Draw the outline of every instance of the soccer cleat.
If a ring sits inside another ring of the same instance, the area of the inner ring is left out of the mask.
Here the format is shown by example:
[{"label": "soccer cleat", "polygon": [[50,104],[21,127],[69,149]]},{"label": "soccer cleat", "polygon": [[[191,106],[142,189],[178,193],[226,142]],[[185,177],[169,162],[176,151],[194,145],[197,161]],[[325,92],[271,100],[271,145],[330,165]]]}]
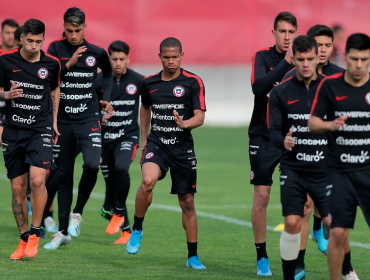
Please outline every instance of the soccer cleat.
[{"label": "soccer cleat", "polygon": [[207,269],[206,268],[199,260],[199,256],[195,256],[188,258],[186,265],[187,267],[199,270]]},{"label": "soccer cleat", "polygon": [[36,234],[31,234],[33,235],[29,235],[28,242],[24,252],[24,255],[27,257],[32,258],[36,256],[38,251],[39,241],[39,237],[36,236]]},{"label": "soccer cleat", "polygon": [[304,269],[303,268],[299,268],[295,270],[295,275],[294,280],[298,280],[305,279],[306,275],[306,273]]},{"label": "soccer cleat", "polygon": [[80,229],[82,220],[81,214],[75,213],[71,213],[70,215],[70,219],[68,229],[68,234],[73,237],[77,237],[80,233]]},{"label": "soccer cleat", "polygon": [[30,200],[28,200],[28,215],[32,215],[32,210]]},{"label": "soccer cleat", "polygon": [[112,235],[118,233],[120,231],[120,227],[122,226],[124,221],[124,217],[123,216],[121,217],[115,214],[113,214],[112,218],[109,224],[106,229],[106,233]]},{"label": "soccer cleat", "polygon": [[125,232],[122,232],[120,237],[116,242],[115,240],[114,244],[127,244],[130,238],[131,234],[131,233],[127,231],[123,231]]},{"label": "soccer cleat", "polygon": [[19,260],[23,259],[26,246],[27,246],[27,242],[26,242],[21,239],[19,244],[17,248],[14,253],[10,255],[10,259],[15,260]]},{"label": "soccer cleat", "polygon": [[312,230],[312,240],[316,242],[317,243],[320,238],[320,237],[322,234],[322,229],[318,230],[319,231]]},{"label": "soccer cleat", "polygon": [[51,237],[55,237],[51,241],[43,246],[44,249],[49,250],[55,250],[59,248],[60,246],[70,244],[71,242],[71,236],[67,235],[67,236],[62,233],[62,232],[58,232]]},{"label": "soccer cleat", "polygon": [[47,238],[47,236],[44,228],[42,226],[40,229],[40,238],[45,239]]},{"label": "soccer cleat", "polygon": [[58,228],[54,219],[50,216],[49,216],[44,219],[44,221],[45,227],[47,232],[55,233],[58,232]]},{"label": "soccer cleat", "polygon": [[312,233],[312,239],[316,242],[318,243],[318,249],[326,255],[327,253],[328,240],[326,238],[325,240],[324,233],[323,224],[322,222],[320,230],[317,231],[313,230]]},{"label": "soccer cleat", "polygon": [[267,258],[262,258],[259,260],[257,260],[257,276],[272,276],[272,272],[270,271],[269,264],[269,259]]},{"label": "soccer cleat", "polygon": [[343,276],[343,279],[346,280],[359,280],[359,279],[355,271],[353,271],[355,270],[351,271],[346,275]]},{"label": "soccer cleat", "polygon": [[143,231],[133,230],[130,237],[126,247],[127,252],[130,254],[135,254],[139,251],[140,247],[140,244],[143,233]]},{"label": "soccer cleat", "polygon": [[100,216],[105,219],[109,221],[113,218],[112,217],[113,211],[104,210],[106,209],[103,206],[100,211]]}]

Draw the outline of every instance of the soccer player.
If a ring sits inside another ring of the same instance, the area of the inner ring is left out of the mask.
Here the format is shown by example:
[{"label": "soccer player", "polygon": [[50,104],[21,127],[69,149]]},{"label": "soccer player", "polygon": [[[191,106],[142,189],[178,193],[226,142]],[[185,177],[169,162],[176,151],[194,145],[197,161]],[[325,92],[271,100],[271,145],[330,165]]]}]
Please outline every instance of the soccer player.
[{"label": "soccer player", "polygon": [[20,41],[20,37],[23,32],[23,26],[19,26],[16,30],[14,34],[14,47],[17,48],[21,47],[23,44],[21,40]]},{"label": "soccer player", "polygon": [[[70,243],[71,238],[79,235],[84,207],[95,185],[98,175],[101,152],[101,133],[99,107],[95,86],[98,66],[103,72],[103,97],[100,103],[101,108],[109,113],[113,110],[109,102],[112,80],[112,71],[107,52],[103,49],[86,41],[84,37],[86,26],[84,11],[77,7],[71,7],[64,13],[64,28],[67,37],[51,42],[48,48],[48,53],[58,58],[62,64],[61,75],[61,100],[58,115],[58,128],[61,133],[60,141],[53,151],[56,155],[55,160],[58,167],[58,206],[59,232],[55,235],[53,240],[44,246],[45,249],[57,249],[61,245]],[[83,172],[79,185],[78,197],[76,205],[72,213],[70,213],[73,195],[73,175],[75,159],[75,148],[78,143],[81,147],[84,161]]]},{"label": "soccer player", "polygon": [[318,49],[315,39],[309,36],[305,35],[296,38],[293,43],[293,61],[296,66],[296,75],[291,77],[275,88],[271,92],[268,109],[268,122],[270,133],[270,138],[274,145],[283,151],[280,161],[281,174],[280,178],[281,192],[281,201],[285,223],[285,227],[280,239],[280,249],[283,266],[284,280],[296,279],[295,274],[301,274],[299,279],[303,279],[306,275],[304,270],[295,272],[296,262],[300,249],[300,236],[302,220],[308,193],[313,200],[324,220],[325,226],[329,228],[328,208],[326,196],[326,177],[325,168],[326,146],[326,137],[322,134],[311,134],[307,128],[307,121],[316,90],[323,77],[316,73],[316,67],[319,60]]},{"label": "soccer player", "polygon": [[[368,149],[370,134],[369,125],[370,127],[370,85],[368,68],[370,63],[370,39],[366,34],[357,33],[348,37],[345,49],[345,57],[347,68],[345,72],[328,77],[322,81],[317,91],[311,111],[311,117],[308,123],[309,130],[315,133],[322,133],[328,131],[328,146],[329,150],[328,161],[328,176],[329,212],[332,218],[328,248],[328,258],[330,277],[334,280],[341,278],[341,266],[343,262],[345,244],[348,237],[349,228],[353,228],[356,215],[357,205],[361,207],[367,222],[370,227],[369,191],[368,180],[370,168]],[[322,120],[326,114],[327,120]]]},{"label": "soccer player", "polygon": [[256,251],[257,249],[257,275],[262,276],[271,276],[268,257],[266,249],[266,228],[267,224],[266,211],[269,201],[272,182],[272,175],[281,155],[281,151],[271,144],[269,137],[266,121],[266,110],[269,94],[272,88],[279,83],[287,72],[293,68],[292,64],[292,54],[291,45],[297,34],[297,21],[294,15],[289,12],[281,12],[275,19],[272,34],[275,39],[275,46],[264,49],[256,53],[253,58],[251,81],[254,98],[254,107],[249,130],[249,149],[251,170],[250,175],[250,183],[254,185],[254,194],[252,210],[252,220]]},{"label": "soccer player", "polygon": [[[57,127],[57,115],[60,95],[59,86],[60,63],[57,59],[45,53],[41,49],[44,41],[45,27],[44,23],[36,19],[30,19],[24,23],[24,29],[21,39],[23,43],[23,47],[1,54],[0,59],[0,100],[6,100],[6,126],[2,135],[4,159],[8,177],[11,183],[13,211],[20,235],[20,242],[17,249],[9,258],[14,259],[21,259],[25,256],[31,258],[37,256],[42,215],[47,197],[45,182],[46,173],[51,164],[52,146],[52,140],[56,141],[59,134]],[[26,197],[27,183],[27,171],[30,175],[31,195],[31,204],[33,212],[31,230],[28,229],[28,205]]]},{"label": "soccer player", "polygon": [[2,22],[1,27],[2,28],[1,33],[2,41],[2,45],[0,45],[0,53],[13,49],[15,44],[14,43],[14,34],[19,25],[18,24],[17,22],[12,19],[7,19]]},{"label": "soccer player", "polygon": [[[170,168],[172,182],[171,193],[177,194],[182,213],[182,223],[186,232],[188,251],[188,260],[186,265],[194,269],[207,269],[199,260],[197,253],[197,218],[194,203],[194,195],[197,189],[196,184],[197,173],[196,168],[196,159],[191,130],[202,125],[204,121],[206,108],[205,101],[205,90],[202,80],[197,76],[179,67],[184,56],[181,43],[178,39],[170,37],[161,41],[159,56],[163,66],[163,70],[156,74],[144,78],[142,86],[142,105],[140,111],[140,121],[142,146],[140,156],[140,163],[142,167],[142,182],[136,193],[134,222],[132,234],[126,248],[128,253],[135,254],[139,251],[143,230],[142,224],[146,212],[152,201],[153,190],[157,181],[163,179]],[[148,136],[150,122],[152,128]]]},{"label": "soccer player", "polygon": [[131,230],[126,205],[126,201],[130,187],[129,167],[135,156],[138,147],[139,135],[138,117],[139,107],[139,99],[141,91],[141,83],[145,77],[126,67],[130,59],[129,53],[130,49],[126,43],[121,41],[115,41],[110,44],[108,49],[110,61],[113,71],[113,80],[111,96],[111,103],[115,111],[111,117],[107,114],[103,115],[102,128],[102,143],[101,170],[106,183],[107,192],[113,205],[113,214],[110,223],[106,229],[106,234],[116,234],[122,228],[121,237],[113,244],[126,244],[131,235]]}]

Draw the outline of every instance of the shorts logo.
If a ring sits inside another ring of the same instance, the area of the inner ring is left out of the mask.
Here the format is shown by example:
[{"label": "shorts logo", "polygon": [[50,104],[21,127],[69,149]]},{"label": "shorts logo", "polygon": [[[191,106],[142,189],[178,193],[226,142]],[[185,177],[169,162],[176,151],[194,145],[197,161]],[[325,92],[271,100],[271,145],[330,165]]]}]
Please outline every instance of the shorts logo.
[{"label": "shorts logo", "polygon": [[103,162],[103,160],[101,156],[100,159],[99,164],[102,164]]},{"label": "shorts logo", "polygon": [[96,64],[96,60],[94,56],[88,56],[85,61],[85,62],[87,66],[92,67]]},{"label": "shorts logo", "polygon": [[149,159],[153,157],[154,155],[154,153],[152,152],[150,152],[145,155],[145,159]]},{"label": "shorts logo", "polygon": [[182,97],[185,93],[185,89],[181,86],[177,85],[179,86],[174,87],[173,92],[174,96],[178,97]]},{"label": "shorts logo", "polygon": [[196,185],[192,185],[192,188],[196,188]]},{"label": "shorts logo", "polygon": [[129,95],[133,95],[137,92],[137,88],[135,84],[129,84],[128,86],[127,84],[126,91]]},{"label": "shorts logo", "polygon": [[250,180],[253,180],[255,175],[253,171],[251,169],[250,176]]},{"label": "shorts logo", "polygon": [[48,76],[48,70],[45,68],[40,68],[37,73],[38,77],[41,79],[46,79]]},{"label": "shorts logo", "polygon": [[370,105],[370,92],[368,92],[365,97],[365,100],[368,105]]}]

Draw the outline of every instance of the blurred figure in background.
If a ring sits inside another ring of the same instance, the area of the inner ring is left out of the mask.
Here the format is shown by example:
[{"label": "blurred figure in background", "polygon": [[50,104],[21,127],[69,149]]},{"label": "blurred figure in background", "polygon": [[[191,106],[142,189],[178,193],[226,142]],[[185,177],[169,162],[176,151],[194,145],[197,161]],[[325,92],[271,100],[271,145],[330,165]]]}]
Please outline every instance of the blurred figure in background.
[{"label": "blurred figure in background", "polygon": [[15,20],[11,19],[7,19],[2,22],[1,27],[2,28],[1,32],[2,44],[0,47],[0,53],[10,50],[14,48],[14,34],[19,25],[18,24]]}]

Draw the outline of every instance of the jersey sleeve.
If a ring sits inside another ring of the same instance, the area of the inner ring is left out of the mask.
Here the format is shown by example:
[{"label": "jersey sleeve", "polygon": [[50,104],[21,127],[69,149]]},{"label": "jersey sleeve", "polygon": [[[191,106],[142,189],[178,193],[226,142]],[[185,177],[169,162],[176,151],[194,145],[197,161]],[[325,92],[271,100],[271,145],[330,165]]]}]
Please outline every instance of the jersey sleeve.
[{"label": "jersey sleeve", "polygon": [[290,78],[291,77],[295,76],[296,74],[296,68],[293,68],[293,69],[286,73],[282,80],[282,82],[283,82]]},{"label": "jersey sleeve", "polygon": [[96,80],[94,82],[96,94],[97,94],[99,102],[101,100],[103,100],[103,93],[104,92],[102,84],[102,73],[100,73],[102,72],[98,73]]},{"label": "jersey sleeve", "polygon": [[206,111],[205,96],[205,88],[203,82],[200,78],[196,76],[195,79],[195,81],[192,85],[192,100],[193,110],[201,110]]},{"label": "jersey sleeve", "polygon": [[285,59],[282,59],[279,64],[275,66],[273,70],[268,73],[266,69],[270,66],[266,64],[265,60],[260,52],[257,52],[253,58],[252,65],[252,71],[251,78],[252,90],[254,95],[259,96],[267,94],[273,87],[276,81],[281,81],[285,74],[288,69],[289,69],[290,65]]},{"label": "jersey sleeve", "polygon": [[0,87],[4,88],[5,86],[5,71],[2,57],[0,55]]},{"label": "jersey sleeve", "polygon": [[61,67],[60,62],[56,59],[54,66],[52,70],[52,75],[50,85],[50,90],[52,91],[59,86],[60,82],[60,73]]},{"label": "jersey sleeve", "polygon": [[102,50],[99,60],[99,67],[102,71],[102,81],[103,91],[102,100],[109,101],[110,101],[112,86],[113,77],[111,65],[109,59],[107,52],[103,49]]},{"label": "jersey sleeve", "polygon": [[314,100],[312,105],[310,114],[313,116],[319,117],[319,118],[323,119],[327,112],[328,104],[328,97],[327,99],[328,91],[328,85],[326,79],[323,79],[319,85],[316,92]]},{"label": "jersey sleeve", "polygon": [[282,131],[283,128],[282,109],[278,94],[274,88],[271,92],[268,104],[267,111],[267,122],[269,130],[270,139],[273,144],[277,147],[283,149],[284,147],[284,137]]},{"label": "jersey sleeve", "polygon": [[152,102],[150,97],[149,95],[149,91],[146,85],[146,80],[145,78],[142,82],[141,87],[141,94],[140,92],[141,98],[141,102],[144,106],[148,107],[152,106]]}]

